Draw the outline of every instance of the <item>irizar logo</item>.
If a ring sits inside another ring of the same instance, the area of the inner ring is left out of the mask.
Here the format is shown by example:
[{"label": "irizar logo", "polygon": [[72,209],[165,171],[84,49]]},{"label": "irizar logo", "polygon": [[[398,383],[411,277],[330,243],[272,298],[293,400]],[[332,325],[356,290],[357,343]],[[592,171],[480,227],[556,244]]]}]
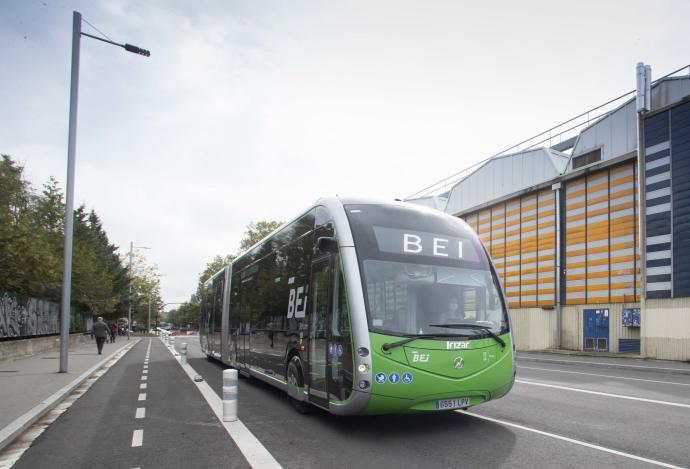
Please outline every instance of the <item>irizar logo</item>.
[{"label": "irizar logo", "polygon": [[465,341],[447,341],[446,344],[448,350],[467,349],[469,348],[469,342]]},{"label": "irizar logo", "polygon": [[416,351],[412,351],[412,362],[415,363],[426,363],[428,362],[430,358],[430,354],[421,354]]}]

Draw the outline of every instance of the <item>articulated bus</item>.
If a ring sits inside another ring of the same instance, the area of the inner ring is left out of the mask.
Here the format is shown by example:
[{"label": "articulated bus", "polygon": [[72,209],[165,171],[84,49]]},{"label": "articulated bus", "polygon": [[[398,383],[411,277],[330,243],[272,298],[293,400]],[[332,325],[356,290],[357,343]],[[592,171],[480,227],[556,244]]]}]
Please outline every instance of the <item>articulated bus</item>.
[{"label": "articulated bus", "polygon": [[206,355],[284,390],[293,406],[301,413],[313,405],[338,415],[400,413],[463,409],[501,397],[511,389],[515,378],[514,346],[507,306],[494,267],[475,233],[463,221],[442,212],[402,202],[380,202],[326,197],[263,239],[206,282],[202,302],[201,346]]}]

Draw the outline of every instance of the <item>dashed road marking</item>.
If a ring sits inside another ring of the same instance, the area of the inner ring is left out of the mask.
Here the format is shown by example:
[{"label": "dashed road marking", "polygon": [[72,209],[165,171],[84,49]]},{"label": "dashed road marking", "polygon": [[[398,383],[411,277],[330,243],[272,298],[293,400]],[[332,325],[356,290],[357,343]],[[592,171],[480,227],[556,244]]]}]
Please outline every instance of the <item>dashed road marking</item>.
[{"label": "dashed road marking", "polygon": [[143,436],[144,430],[142,429],[138,429],[133,432],[131,447],[141,447],[143,443]]},{"label": "dashed road marking", "polygon": [[657,466],[678,469],[681,467],[659,461],[646,458],[629,453],[597,445],[583,441],[570,438],[560,435],[532,428],[506,421],[497,419],[467,411],[457,410],[457,412],[473,417],[489,421],[503,425],[515,428],[557,439],[578,445],[632,459],[648,463]]},{"label": "dashed road marking", "polygon": [[143,389],[147,389],[147,384],[145,383],[141,383],[140,385],[140,389],[145,390]]},{"label": "dashed road marking", "polygon": [[143,374],[148,374],[148,370],[146,369],[144,369],[143,372]]},{"label": "dashed road marking", "polygon": [[139,402],[140,401],[142,401],[146,400],[147,396],[146,393],[140,393],[138,397]]},{"label": "dashed road marking", "polygon": [[145,418],[146,409],[144,408],[137,408],[136,411],[135,417],[136,419],[140,419]]},{"label": "dashed road marking", "polygon": [[550,384],[533,381],[529,381],[521,379],[514,380],[519,383],[544,387],[564,390],[583,393],[602,396],[622,399],[672,406],[686,408],[690,408],[690,404],[685,404],[681,403],[649,399],[605,392],[594,391],[578,388]]},{"label": "dashed road marking", "polygon": [[142,376],[141,379],[142,381],[146,381],[148,377],[149,376]]}]

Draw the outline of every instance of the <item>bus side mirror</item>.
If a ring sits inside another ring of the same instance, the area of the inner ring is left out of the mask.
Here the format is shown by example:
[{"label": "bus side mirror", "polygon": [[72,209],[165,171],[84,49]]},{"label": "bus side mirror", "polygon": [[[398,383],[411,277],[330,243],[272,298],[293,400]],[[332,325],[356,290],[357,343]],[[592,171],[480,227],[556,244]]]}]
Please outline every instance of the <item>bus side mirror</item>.
[{"label": "bus side mirror", "polygon": [[337,240],[333,237],[319,237],[317,240],[317,248],[319,251],[336,253],[338,250]]}]

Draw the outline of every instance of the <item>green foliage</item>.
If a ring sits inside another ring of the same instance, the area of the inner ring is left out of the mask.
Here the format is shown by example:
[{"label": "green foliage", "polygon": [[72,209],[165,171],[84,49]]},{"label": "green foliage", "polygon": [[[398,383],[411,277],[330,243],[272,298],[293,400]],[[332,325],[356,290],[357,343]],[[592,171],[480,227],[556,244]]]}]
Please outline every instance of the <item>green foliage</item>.
[{"label": "green foliage", "polygon": [[240,243],[240,252],[245,251],[265,237],[280,226],[283,224],[279,221],[259,221],[258,223],[250,222],[245,232],[245,236]]},{"label": "green foliage", "polygon": [[[22,295],[41,298],[57,302],[61,299],[64,247],[64,221],[65,207],[62,193],[56,180],[52,178],[44,185],[41,193],[37,195],[23,175],[24,168],[5,154],[0,162],[0,290]],[[94,211],[88,213],[82,205],[74,213],[73,259],[72,272],[72,304],[97,315],[120,315],[126,308],[129,275],[116,251],[117,247],[111,244],[99,218]]]}]

